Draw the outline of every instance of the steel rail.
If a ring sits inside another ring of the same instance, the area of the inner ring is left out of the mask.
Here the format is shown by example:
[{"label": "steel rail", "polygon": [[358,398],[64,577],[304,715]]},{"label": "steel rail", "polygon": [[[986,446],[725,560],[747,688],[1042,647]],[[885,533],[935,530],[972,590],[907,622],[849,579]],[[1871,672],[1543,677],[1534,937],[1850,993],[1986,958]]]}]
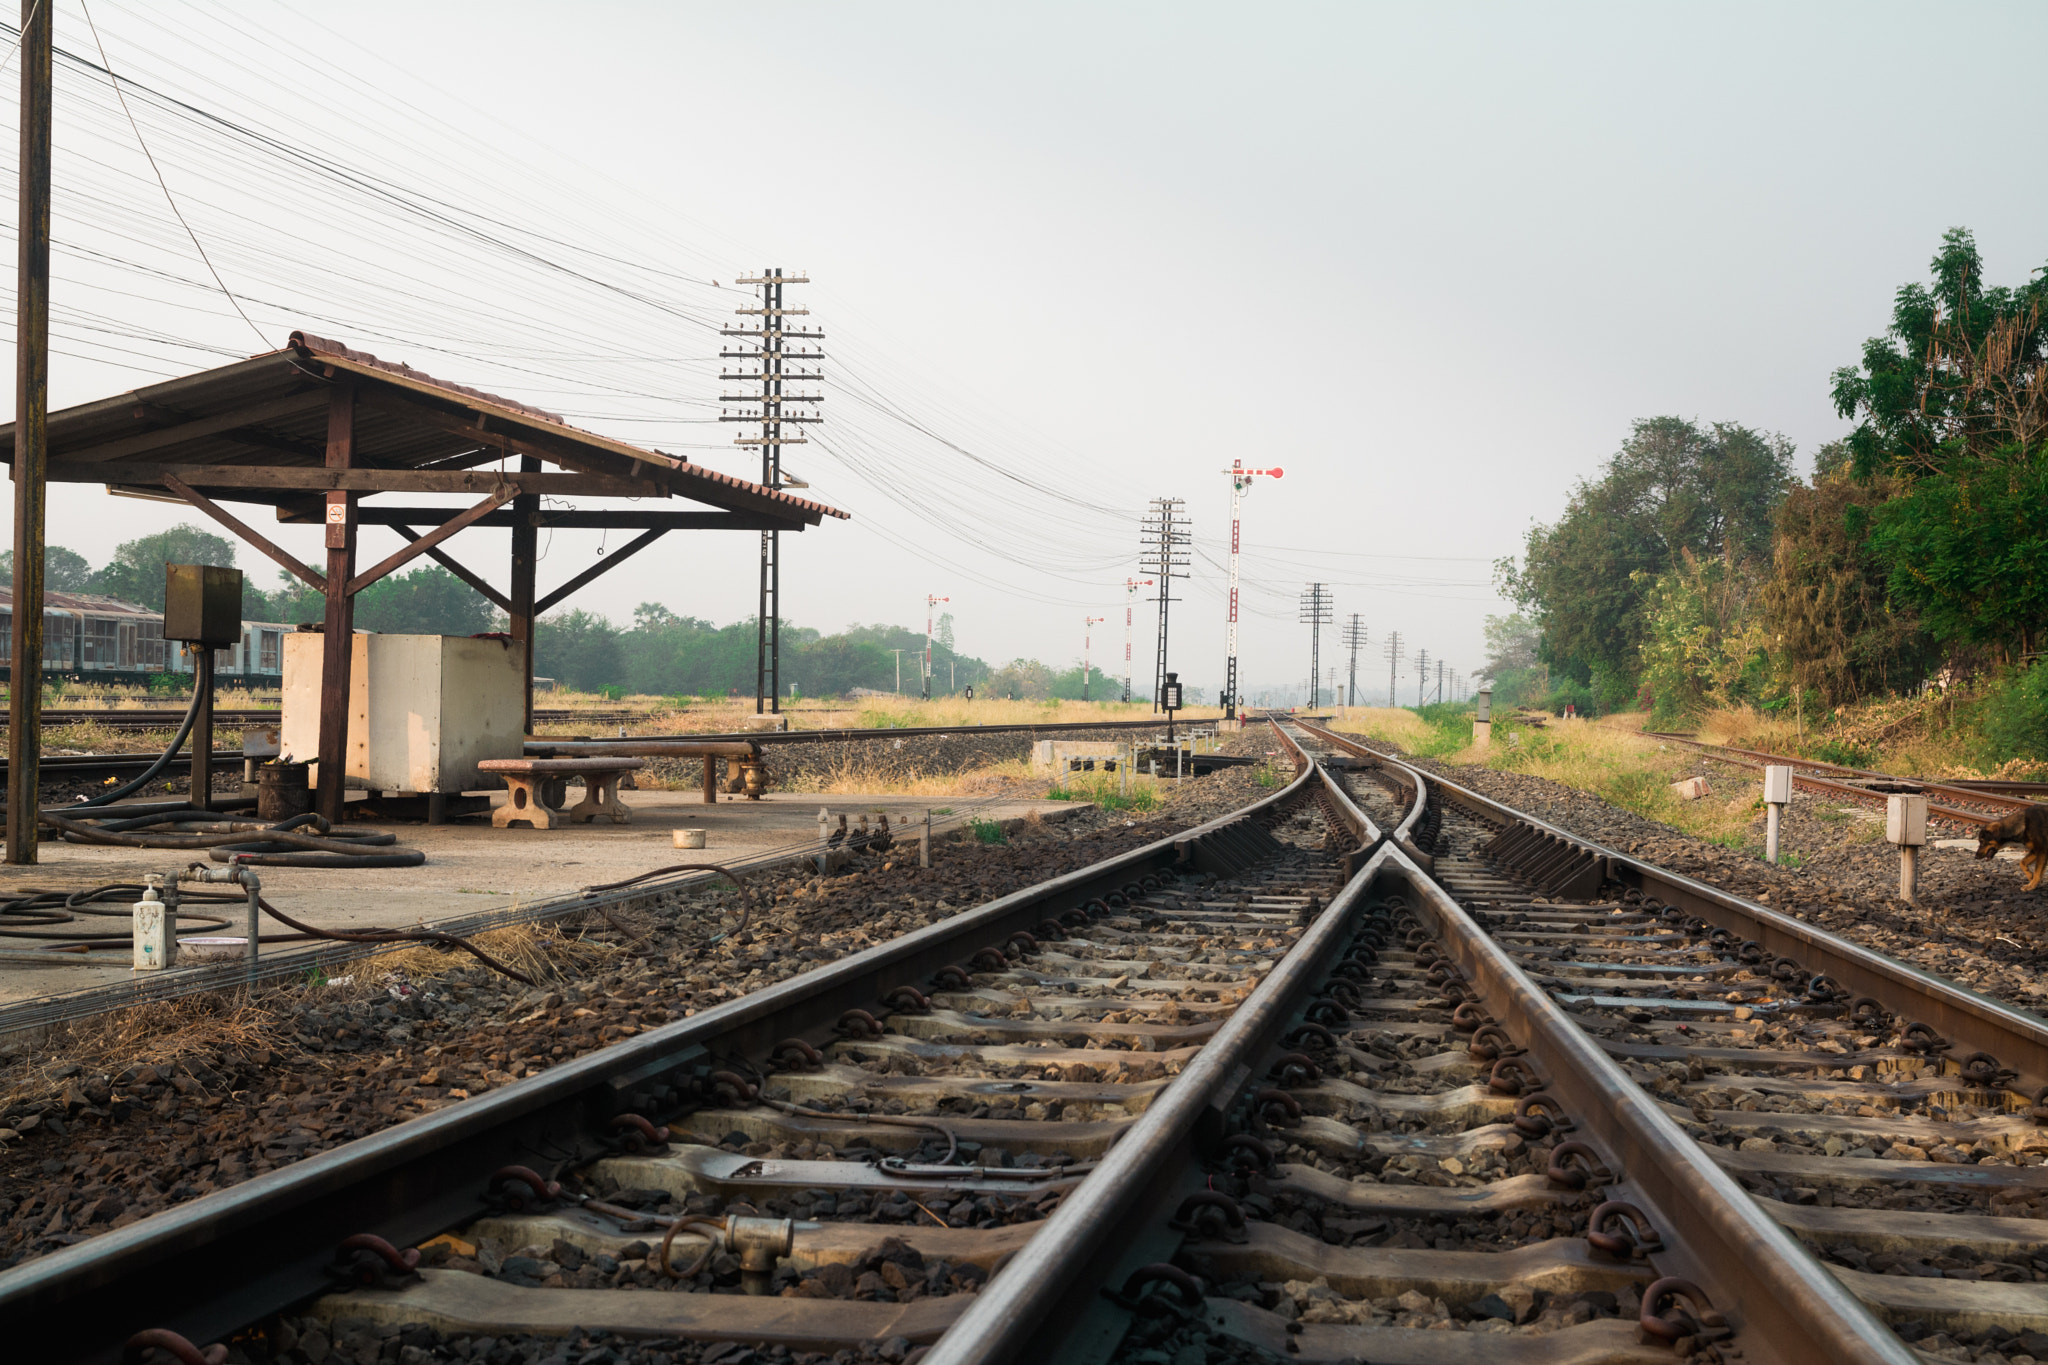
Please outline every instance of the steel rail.
[{"label": "steel rail", "polygon": [[[1910,785],[1925,793],[1942,795],[1991,807],[2004,812],[2024,810],[2036,802],[1986,789],[1919,779],[1735,746],[1714,745],[1686,736],[1662,732],[1644,732],[1649,736],[1687,745],[1722,763],[1758,770],[1773,764],[1793,767],[1795,787],[1878,803],[1888,794],[1855,784],[1799,772],[1798,768],[1818,768],[1859,777]],[[1929,803],[1929,816],[1980,827],[2000,817],[1951,806]]]},{"label": "steel rail", "polygon": [[1614,1158],[1610,1165],[1656,1227],[1665,1230],[1665,1249],[1648,1257],[1659,1273],[1694,1280],[1736,1327],[1746,1359],[1843,1365],[1913,1365],[1919,1358],[1731,1177],[1486,934],[1444,889],[1401,855],[1391,858],[1382,875],[1404,881],[1415,899],[1434,914],[1444,946],[1510,1035],[1522,1041],[1545,1072],[1545,1091],[1555,1094],[1578,1125],[1574,1135]]},{"label": "steel rail", "polygon": [[[1163,1212],[1196,1187],[1180,1188],[1201,1153],[1222,1139],[1228,1105],[1249,1079],[1263,1073],[1252,1063],[1271,1051],[1297,1015],[1351,926],[1364,889],[1397,851],[1330,776],[1275,722],[1301,773],[1295,786],[1316,779],[1358,837],[1376,850],[1283,958],[1168,1087],[1121,1136],[1093,1175],[1071,1194],[926,1354],[919,1365],[1000,1365],[1004,1362],[1108,1359],[1128,1322],[1128,1315],[1102,1304],[1098,1290],[1118,1284],[1142,1263],[1167,1260],[1180,1238],[1156,1235]],[[1155,1230],[1153,1236],[1105,1237],[1104,1231],[1142,1225]]]},{"label": "steel rail", "polygon": [[[2048,1083],[2048,1021],[1835,935],[1802,920],[1620,852],[1532,817],[1435,774],[1429,780],[1449,799],[1493,826],[1524,824],[1605,860],[1609,877],[1761,945],[1770,955],[1795,957],[1814,973],[1831,977],[1855,996],[1871,996],[1905,1019],[1928,1024],[1952,1044],[1949,1050],[1956,1062],[1982,1051],[2020,1074],[2014,1088],[2029,1090]],[[1336,746],[1353,752],[1374,753],[1335,733],[1304,727]]]},{"label": "steel rail", "polygon": [[401,1247],[437,1234],[476,1214],[484,1176],[499,1166],[530,1163],[535,1152],[594,1155],[589,1138],[629,1106],[630,1095],[671,1078],[687,1091],[693,1070],[708,1070],[715,1052],[763,1056],[786,1038],[826,1041],[845,1010],[868,1007],[905,982],[921,982],[977,947],[998,944],[1048,917],[1047,905],[1080,905],[1154,869],[1183,868],[1208,837],[1227,844],[1231,826],[1307,794],[1314,770],[1267,797],[1194,828],[1024,889],[899,938],[465,1101],[0,1272],[0,1321],[64,1320],[70,1358],[83,1362],[118,1362],[126,1337],[140,1324],[170,1328],[192,1340],[213,1340],[330,1286],[327,1268],[343,1238],[370,1231]]},{"label": "steel rail", "polygon": [[[1511,960],[1392,838],[1380,838],[1370,859],[1220,1033],[1115,1146],[1095,1179],[1071,1195],[924,1358],[923,1365],[996,1365],[1019,1360],[1105,1359],[1128,1321],[1103,1312],[1096,1290],[1117,1285],[1142,1262],[1168,1260],[1182,1240],[1162,1226],[1175,1198],[1200,1187],[1188,1177],[1199,1155],[1216,1149],[1238,1096],[1258,1078],[1367,901],[1404,889],[1437,924],[1438,937],[1468,980],[1547,1073],[1546,1084],[1626,1180],[1626,1191],[1668,1235],[1667,1249],[1649,1257],[1658,1272],[1694,1279],[1739,1328],[1747,1358],[1767,1361],[1910,1365],[1918,1358],[1775,1222]],[[1412,826],[1427,802],[1430,778],[1384,757],[1381,765],[1420,794],[1403,825]],[[1361,835],[1372,823],[1321,765],[1315,765],[1343,817]],[[1105,1227],[1130,1231],[1121,1240],[1103,1237]]]}]

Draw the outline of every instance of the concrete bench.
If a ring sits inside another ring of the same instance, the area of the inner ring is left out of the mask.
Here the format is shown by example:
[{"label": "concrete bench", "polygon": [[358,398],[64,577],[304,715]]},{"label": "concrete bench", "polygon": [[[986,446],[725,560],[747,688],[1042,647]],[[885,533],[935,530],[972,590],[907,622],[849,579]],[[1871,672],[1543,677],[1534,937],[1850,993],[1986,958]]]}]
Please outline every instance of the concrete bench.
[{"label": "concrete bench", "polygon": [[[618,824],[630,823],[630,812],[618,798],[619,780],[645,766],[640,758],[588,757],[545,759],[524,758],[483,760],[477,764],[479,771],[501,777],[508,789],[508,801],[494,809],[492,823],[496,829],[524,823],[537,830],[552,829],[559,820],[590,822],[602,814]],[[560,808],[570,781],[580,782],[586,790],[582,800],[565,811]]]}]

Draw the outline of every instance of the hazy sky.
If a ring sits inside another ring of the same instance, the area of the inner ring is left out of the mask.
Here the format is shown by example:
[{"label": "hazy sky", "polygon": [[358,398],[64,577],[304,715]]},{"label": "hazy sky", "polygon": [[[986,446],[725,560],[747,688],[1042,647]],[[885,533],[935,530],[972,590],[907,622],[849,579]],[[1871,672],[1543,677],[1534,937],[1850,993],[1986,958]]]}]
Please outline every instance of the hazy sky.
[{"label": "hazy sky", "polygon": [[[2017,282],[2048,258],[2048,189],[2031,158],[2038,108],[2030,87],[1952,54],[2039,51],[2048,20],[2041,5],[1498,6],[906,4],[358,5],[321,10],[102,1],[91,12],[163,176],[255,330],[228,307],[171,213],[102,74],[59,65],[53,403],[92,400],[277,344],[296,326],[571,415],[579,424],[758,476],[717,418],[717,326],[748,299],[729,282],[766,264],[808,270],[817,284],[794,291],[828,335],[826,426],[785,463],[855,518],[786,539],[785,616],[804,625],[921,621],[926,593],[948,596],[965,652],[1071,661],[1094,615],[1096,661],[1121,654],[1122,580],[1136,568],[1137,515],[1151,496],[1184,497],[1200,550],[1175,617],[1173,664],[1208,688],[1222,681],[1221,560],[1232,458],[1287,470],[1247,501],[1244,677],[1251,688],[1299,683],[1308,652],[1294,597],[1316,579],[1371,632],[1360,674],[1384,692],[1386,632],[1470,669],[1493,598],[1489,566],[1614,451],[1634,418],[1670,413],[1784,432],[1803,455],[1842,432],[1826,390],[1954,224],[1975,229],[1995,282]],[[677,533],[571,602],[625,621],[643,600],[722,622],[753,611],[754,537]],[[196,516],[71,485],[52,493],[49,537],[101,561],[117,541]],[[600,537],[560,532],[549,541],[543,591],[590,563]],[[502,584],[505,533],[468,531],[455,552]],[[58,0],[60,48],[98,60],[78,0]],[[1149,680],[1152,608],[1139,607],[1138,676]],[[315,531],[280,527],[278,539],[312,556]],[[12,182],[14,137],[0,134],[0,172]]]}]

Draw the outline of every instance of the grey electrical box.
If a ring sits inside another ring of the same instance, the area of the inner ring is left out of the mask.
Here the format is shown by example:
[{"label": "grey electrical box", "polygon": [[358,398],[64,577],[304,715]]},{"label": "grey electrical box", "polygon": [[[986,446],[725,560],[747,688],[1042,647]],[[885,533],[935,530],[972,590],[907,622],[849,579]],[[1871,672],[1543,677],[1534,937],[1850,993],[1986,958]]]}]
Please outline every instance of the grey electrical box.
[{"label": "grey electrical box", "polygon": [[244,575],[239,569],[200,565],[167,564],[165,605],[162,638],[224,649],[240,642],[242,634],[241,617]]},{"label": "grey electrical box", "polygon": [[1476,719],[1482,722],[1489,722],[1492,696],[1492,688],[1484,688],[1478,692]]}]

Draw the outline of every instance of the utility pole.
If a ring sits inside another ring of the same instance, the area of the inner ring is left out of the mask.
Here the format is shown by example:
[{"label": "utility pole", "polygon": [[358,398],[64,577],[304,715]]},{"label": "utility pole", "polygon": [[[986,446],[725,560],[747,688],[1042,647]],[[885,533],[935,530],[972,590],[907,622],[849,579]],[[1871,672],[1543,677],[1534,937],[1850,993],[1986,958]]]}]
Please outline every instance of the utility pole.
[{"label": "utility pole", "polygon": [[1396,691],[1396,680],[1399,663],[1403,656],[1400,632],[1396,631],[1391,633],[1384,642],[1384,651],[1390,667],[1389,679],[1388,704],[1390,708],[1398,706]]},{"label": "utility pole", "polygon": [[1445,666],[1444,662],[1439,658],[1437,666],[1437,685],[1434,700],[1440,703],[1444,700]]},{"label": "utility pole", "polygon": [[1353,613],[1344,627],[1343,641],[1349,650],[1349,672],[1347,706],[1357,706],[1357,661],[1359,649],[1368,643],[1366,630],[1363,626],[1360,613]]},{"label": "utility pole", "polygon": [[1127,595],[1126,606],[1126,626],[1124,642],[1124,667],[1122,701],[1127,703],[1131,700],[1134,602],[1137,589],[1142,586],[1151,586],[1154,580],[1126,578],[1125,585]]},{"label": "utility pole", "polygon": [[1154,498],[1142,530],[1143,554],[1157,581],[1158,624],[1155,652],[1155,684],[1151,701],[1156,712],[1159,708],[1167,679],[1170,601],[1172,579],[1187,577],[1186,567],[1189,562],[1186,552],[1190,539],[1189,520],[1182,511],[1184,500],[1176,498]]},{"label": "utility pole", "polygon": [[1239,616],[1239,568],[1241,548],[1240,529],[1242,499],[1253,478],[1260,476],[1280,478],[1284,472],[1278,467],[1266,470],[1246,470],[1241,460],[1235,460],[1228,473],[1232,479],[1231,523],[1227,601],[1226,678],[1223,701],[1226,719],[1238,718],[1240,702],[1237,685],[1237,636]]},{"label": "utility pole", "polygon": [[1312,709],[1319,705],[1320,662],[1319,657],[1321,628],[1332,619],[1331,599],[1327,583],[1316,582],[1308,585],[1301,593],[1299,621],[1311,625],[1311,665],[1309,673],[1309,693],[1308,706]]},{"label": "utility pole", "polygon": [[1105,622],[1107,618],[1084,617],[1084,643],[1083,702],[1089,701],[1090,652],[1092,641],[1092,625]]},{"label": "utility pole", "polygon": [[[791,363],[823,359],[822,349],[787,349],[788,340],[822,340],[822,331],[784,328],[784,317],[809,315],[807,309],[784,307],[783,286],[810,283],[806,275],[785,276],[780,268],[770,268],[758,276],[740,278],[734,282],[758,287],[761,307],[736,309],[737,316],[760,319],[760,326],[721,329],[721,336],[759,339],[756,349],[720,351],[721,359],[756,362],[758,369],[721,372],[721,380],[760,384],[759,394],[723,394],[721,403],[759,403],[758,410],[721,413],[720,421],[760,423],[759,437],[735,437],[735,445],[762,447],[762,485],[775,490],[787,486],[779,452],[784,445],[809,443],[801,435],[783,435],[783,424],[821,423],[822,416],[785,411],[785,405],[823,402],[820,394],[785,392],[784,383],[817,383],[822,379],[819,367],[806,372]],[[779,713],[779,531],[761,532],[757,656],[757,713]]]},{"label": "utility pole", "polygon": [[942,602],[949,602],[949,597],[927,595],[928,614],[927,627],[927,637],[923,660],[923,685],[922,698],[929,701],[932,670],[931,663],[931,651],[933,635],[933,609],[936,604]]},{"label": "utility pole", "polygon": [[1418,674],[1417,695],[1417,707],[1424,705],[1424,693],[1427,686],[1430,658],[1427,649],[1419,651],[1416,657]]},{"label": "utility pole", "polygon": [[9,751],[6,861],[12,865],[38,862],[39,779],[48,440],[47,423],[53,40],[53,0],[23,0],[18,202],[17,347],[17,409],[12,477],[15,481]]},{"label": "utility pole", "polygon": [[908,651],[899,648],[890,650],[895,658],[895,690],[897,694],[901,695],[901,654]]}]

